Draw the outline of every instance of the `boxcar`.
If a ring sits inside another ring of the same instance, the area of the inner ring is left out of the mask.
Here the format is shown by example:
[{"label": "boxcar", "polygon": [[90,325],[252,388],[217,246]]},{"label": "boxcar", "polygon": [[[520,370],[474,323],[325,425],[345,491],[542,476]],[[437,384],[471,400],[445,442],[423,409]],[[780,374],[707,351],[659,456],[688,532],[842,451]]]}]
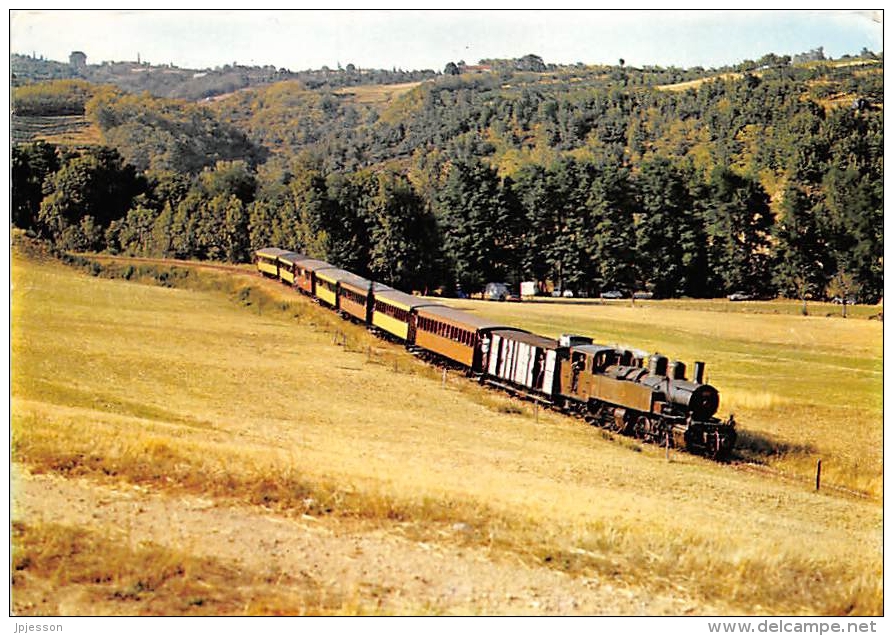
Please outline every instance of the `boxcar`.
[{"label": "boxcar", "polygon": [[482,342],[493,330],[522,331],[475,315],[468,312],[442,306],[419,307],[415,312],[415,337],[414,344],[466,366],[477,372],[483,372],[482,351]]},{"label": "boxcar", "polygon": [[295,281],[296,263],[307,258],[305,255],[293,252],[285,252],[277,257],[279,272],[279,276],[280,280],[293,286],[295,285]]},{"label": "boxcar", "polygon": [[295,286],[301,291],[311,296],[316,296],[316,272],[327,269],[334,269],[334,266],[326,262],[317,259],[307,258],[308,259],[298,260],[295,264]]},{"label": "boxcar", "polygon": [[567,349],[560,347],[557,340],[515,330],[493,330],[490,334],[490,339],[486,361],[486,369],[489,382],[508,389],[518,388],[536,392],[551,399],[558,385],[559,352]]},{"label": "boxcar", "polygon": [[256,250],[255,255],[255,263],[259,273],[275,278],[279,278],[279,256],[290,253],[291,252],[278,248],[269,247]]},{"label": "boxcar", "polygon": [[393,289],[375,291],[371,324],[380,329],[410,344],[414,343],[414,328],[413,311],[420,307],[427,306],[441,306],[434,302],[427,300]]}]

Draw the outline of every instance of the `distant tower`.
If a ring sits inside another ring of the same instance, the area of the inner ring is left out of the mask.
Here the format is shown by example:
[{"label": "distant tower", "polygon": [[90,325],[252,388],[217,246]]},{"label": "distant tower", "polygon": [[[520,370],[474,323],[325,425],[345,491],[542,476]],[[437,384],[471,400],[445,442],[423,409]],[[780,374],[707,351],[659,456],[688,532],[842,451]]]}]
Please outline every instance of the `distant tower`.
[{"label": "distant tower", "polygon": [[73,51],[70,55],[69,59],[70,65],[74,68],[78,70],[83,70],[86,66],[86,61],[87,57],[86,54],[80,51]]},{"label": "distant tower", "polygon": [[141,63],[140,54],[138,51],[137,58],[137,64],[139,65]]}]

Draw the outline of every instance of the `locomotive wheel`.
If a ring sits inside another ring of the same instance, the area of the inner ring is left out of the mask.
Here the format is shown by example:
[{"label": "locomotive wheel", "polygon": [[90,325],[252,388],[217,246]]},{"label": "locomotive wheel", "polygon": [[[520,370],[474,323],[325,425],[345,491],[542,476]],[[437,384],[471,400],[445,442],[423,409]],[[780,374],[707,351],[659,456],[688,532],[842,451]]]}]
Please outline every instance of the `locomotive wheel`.
[{"label": "locomotive wheel", "polygon": [[628,434],[630,430],[630,423],[626,417],[625,417],[619,421],[616,419],[612,419],[610,426],[611,430],[612,430],[620,434]]},{"label": "locomotive wheel", "polygon": [[651,424],[647,417],[641,415],[636,421],[633,429],[633,433],[636,438],[644,440],[648,438],[651,432]]}]

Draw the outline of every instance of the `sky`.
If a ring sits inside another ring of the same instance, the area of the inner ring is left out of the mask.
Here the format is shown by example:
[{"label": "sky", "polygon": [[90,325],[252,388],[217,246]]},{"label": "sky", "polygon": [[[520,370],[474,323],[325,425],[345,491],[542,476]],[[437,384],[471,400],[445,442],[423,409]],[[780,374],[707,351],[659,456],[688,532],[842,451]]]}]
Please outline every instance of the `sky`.
[{"label": "sky", "polygon": [[534,53],[549,63],[616,64],[621,57],[629,65],[690,66],[717,67],[759,57],[766,53],[794,54],[822,46],[827,57],[859,53],[863,47],[876,52],[883,51],[883,11],[784,11],[632,10],[620,11],[588,10],[459,10],[296,10],[246,11],[242,10],[162,11],[110,10],[72,11],[62,10],[12,11],[10,15],[10,51],[67,62],[70,51],[85,51],[88,63],[137,60],[201,69],[231,64],[268,65],[297,70],[353,64],[361,68],[443,69],[447,62],[463,60],[470,64],[489,57],[512,58]]}]

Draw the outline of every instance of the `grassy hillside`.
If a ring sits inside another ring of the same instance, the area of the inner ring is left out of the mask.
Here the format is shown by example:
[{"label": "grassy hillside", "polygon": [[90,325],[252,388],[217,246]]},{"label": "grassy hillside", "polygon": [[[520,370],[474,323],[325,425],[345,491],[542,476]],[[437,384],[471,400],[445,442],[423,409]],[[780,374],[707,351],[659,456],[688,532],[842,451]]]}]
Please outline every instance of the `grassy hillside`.
[{"label": "grassy hillside", "polygon": [[[342,527],[361,527],[382,537],[403,536],[439,554],[441,571],[466,551],[513,571],[512,581],[525,581],[539,572],[558,571],[620,600],[632,589],[646,590],[646,598],[684,598],[686,611],[710,613],[881,613],[881,502],[824,491],[817,495],[806,485],[677,453],[667,461],[662,450],[610,437],[573,419],[538,411],[450,374],[445,384],[441,373],[274,283],[251,275],[179,268],[160,276],[148,266],[119,267],[131,282],[94,277],[16,254],[13,261],[12,405],[13,459],[33,471],[103,484],[138,485],[129,497],[161,492],[171,500],[195,493],[210,502],[207,513],[233,502],[256,507],[268,518],[327,518],[336,537]],[[786,325],[766,316],[714,321],[714,337],[727,344],[731,359],[686,331],[685,314],[642,309],[658,324],[676,325],[675,337],[657,335],[619,309],[598,313],[591,307],[545,316],[524,305],[530,325],[546,333],[568,330],[563,323],[594,315],[572,331],[590,331],[596,320],[605,334],[643,346],[660,345],[668,353],[707,358],[711,379],[742,402],[741,420],[758,429],[747,391],[764,391],[811,414],[801,384],[775,386],[771,368],[760,371],[769,381],[763,389],[747,379],[766,357],[804,359],[828,365],[802,346],[792,353]],[[258,575],[223,562],[192,564],[212,589],[237,585],[239,601],[210,611],[298,612],[389,611],[380,599],[401,592],[361,587],[352,591],[351,607],[301,604],[289,592],[300,583],[285,577],[277,587],[283,600],[273,610],[251,599],[270,590],[241,585]],[[54,534],[26,517],[14,537],[14,604],[37,585],[65,587],[65,580],[51,579],[36,554],[54,554],[64,565],[68,547],[48,544]],[[60,533],[94,556],[88,567],[102,572],[102,558],[145,564],[146,547],[125,555],[109,548],[115,535],[94,520]],[[823,323],[801,335],[836,353],[834,368],[852,365],[859,374],[874,371],[877,339],[848,333],[845,339],[865,362],[850,363],[842,337]],[[409,613],[498,611],[499,585],[492,596],[477,594],[462,603],[421,598]],[[176,549],[160,548],[167,567],[207,541],[169,536]],[[601,610],[631,613],[669,611],[649,602]],[[103,612],[134,612],[134,606],[105,594]],[[875,450],[866,438],[851,430],[848,443],[867,457]],[[814,394],[814,402],[832,408],[842,385]],[[806,442],[810,433],[778,424],[791,438]],[[162,278],[167,288],[137,284],[139,278]],[[153,606],[153,612],[178,612],[181,604]],[[756,348],[748,329],[761,330],[764,343]],[[857,380],[852,388],[870,393],[874,384]],[[875,324],[837,321],[846,330]],[[355,541],[342,558],[357,558]],[[864,407],[875,414],[877,401]]]},{"label": "grassy hillside", "polygon": [[81,115],[39,116],[24,116],[12,115],[10,119],[11,127],[11,136],[13,143],[27,143],[40,140],[59,145],[74,146],[81,146],[98,145],[102,143],[101,133],[97,127]]},{"label": "grassy hillside", "polygon": [[809,318],[797,314],[801,305],[792,301],[737,303],[718,301],[669,301],[610,304],[574,303],[487,303],[479,301],[452,301],[448,303],[544,334],[579,333],[593,336],[598,343],[620,343],[680,359],[691,368],[695,359],[707,362],[707,379],[721,390],[721,414],[734,413],[744,433],[740,452],[746,457],[801,476],[805,481],[814,474],[816,460],[822,458],[825,482],[880,498],[882,494],[883,460],[883,399],[882,322],[864,319],[878,312],[876,307],[858,307],[854,317],[843,321],[838,305],[815,303]]}]

